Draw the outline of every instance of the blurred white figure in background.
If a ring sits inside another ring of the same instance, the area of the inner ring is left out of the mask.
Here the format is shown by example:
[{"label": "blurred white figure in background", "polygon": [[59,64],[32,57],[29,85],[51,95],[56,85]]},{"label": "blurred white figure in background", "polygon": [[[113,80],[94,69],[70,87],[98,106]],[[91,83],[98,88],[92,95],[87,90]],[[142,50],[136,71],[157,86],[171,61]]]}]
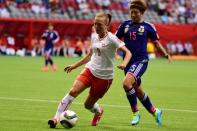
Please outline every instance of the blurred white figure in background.
[{"label": "blurred white figure in background", "polygon": [[172,55],[176,55],[177,53],[176,45],[175,45],[174,41],[170,41],[167,45],[166,48],[167,46],[167,51]]},{"label": "blurred white figure in background", "polygon": [[10,35],[8,35],[7,40],[7,45],[6,54],[9,55],[15,55],[15,48],[14,50],[15,41],[14,37],[13,37]]},{"label": "blurred white figure in background", "polygon": [[10,13],[8,11],[5,7],[0,7],[0,17],[10,17]]},{"label": "blurred white figure in background", "polygon": [[184,48],[182,43],[180,42],[182,41],[178,41],[176,44],[177,52],[179,54],[183,54]]},{"label": "blurred white figure in background", "polygon": [[187,55],[192,55],[193,53],[193,47],[191,43],[192,42],[187,41],[184,45],[185,50]]}]

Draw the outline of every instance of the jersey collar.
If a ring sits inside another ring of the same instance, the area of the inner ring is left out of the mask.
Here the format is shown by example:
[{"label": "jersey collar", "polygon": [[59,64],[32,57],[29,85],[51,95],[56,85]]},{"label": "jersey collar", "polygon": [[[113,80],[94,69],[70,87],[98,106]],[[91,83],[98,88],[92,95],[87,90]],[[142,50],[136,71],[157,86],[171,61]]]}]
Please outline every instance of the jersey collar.
[{"label": "jersey collar", "polygon": [[101,41],[107,37],[108,35],[108,31],[105,36],[102,38],[99,37],[99,34],[98,37],[99,41]]}]

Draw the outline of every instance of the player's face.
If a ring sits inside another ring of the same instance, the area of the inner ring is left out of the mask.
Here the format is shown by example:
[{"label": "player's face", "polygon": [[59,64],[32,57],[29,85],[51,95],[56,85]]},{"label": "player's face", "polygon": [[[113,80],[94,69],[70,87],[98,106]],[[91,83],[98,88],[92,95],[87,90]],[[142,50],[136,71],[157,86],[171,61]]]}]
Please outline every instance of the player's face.
[{"label": "player's face", "polygon": [[94,23],[94,27],[97,34],[101,34],[101,35],[105,33],[107,31],[106,20],[103,18],[96,17]]},{"label": "player's face", "polygon": [[132,21],[135,22],[140,22],[142,18],[143,14],[141,13],[139,9],[133,8],[134,9],[130,9],[130,16]]},{"label": "player's face", "polygon": [[54,27],[51,25],[49,25],[48,28],[51,32],[52,31]]}]

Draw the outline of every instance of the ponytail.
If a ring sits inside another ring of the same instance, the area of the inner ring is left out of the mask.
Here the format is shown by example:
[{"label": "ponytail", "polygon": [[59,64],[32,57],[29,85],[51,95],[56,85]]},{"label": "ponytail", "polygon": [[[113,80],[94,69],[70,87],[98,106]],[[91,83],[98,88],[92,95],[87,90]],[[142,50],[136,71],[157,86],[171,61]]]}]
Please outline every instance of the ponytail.
[{"label": "ponytail", "polygon": [[96,15],[96,17],[104,17],[106,21],[106,25],[108,25],[109,26],[111,22],[112,18],[112,15],[108,13],[100,12],[99,11]]},{"label": "ponytail", "polygon": [[112,17],[112,15],[108,13],[109,14],[106,14],[108,18],[107,25],[110,25]]}]

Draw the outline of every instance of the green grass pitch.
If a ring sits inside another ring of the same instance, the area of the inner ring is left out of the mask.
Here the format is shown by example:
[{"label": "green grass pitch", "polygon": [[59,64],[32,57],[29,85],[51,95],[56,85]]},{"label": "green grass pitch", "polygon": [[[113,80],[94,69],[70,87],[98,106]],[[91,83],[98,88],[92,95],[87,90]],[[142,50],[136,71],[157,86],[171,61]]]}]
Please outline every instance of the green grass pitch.
[{"label": "green grass pitch", "polygon": [[[134,127],[130,126],[131,112],[129,105],[122,87],[123,72],[115,67],[115,77],[111,87],[103,99],[99,100],[99,102],[104,109],[104,115],[97,127],[90,127],[90,121],[93,115],[83,107],[83,103],[88,93],[88,89],[76,98],[71,107],[71,110],[73,110],[77,113],[79,120],[76,126],[69,130],[95,131],[99,130],[106,131],[183,131],[197,131],[197,94],[196,96],[197,88],[197,61],[175,61],[169,64],[167,60],[159,59],[156,60],[151,60],[147,71],[143,77],[143,86],[145,90],[149,95],[154,105],[162,109],[163,111],[163,126],[159,127],[155,124],[153,117],[143,108],[140,102],[139,103],[141,114],[141,119],[140,124]],[[80,58],[67,58],[53,57],[58,66],[58,71],[54,72],[50,71],[46,73],[42,72],[41,68],[43,64],[43,58],[39,57],[16,57],[0,56],[0,131],[50,131],[47,124],[47,120],[53,116],[57,108],[58,102],[68,91],[77,75],[78,75],[83,67],[75,70],[70,74],[63,73],[64,66],[75,62]],[[57,126],[58,131],[62,131],[66,130],[60,124]],[[116,60],[115,65],[121,62],[120,60]]]}]

